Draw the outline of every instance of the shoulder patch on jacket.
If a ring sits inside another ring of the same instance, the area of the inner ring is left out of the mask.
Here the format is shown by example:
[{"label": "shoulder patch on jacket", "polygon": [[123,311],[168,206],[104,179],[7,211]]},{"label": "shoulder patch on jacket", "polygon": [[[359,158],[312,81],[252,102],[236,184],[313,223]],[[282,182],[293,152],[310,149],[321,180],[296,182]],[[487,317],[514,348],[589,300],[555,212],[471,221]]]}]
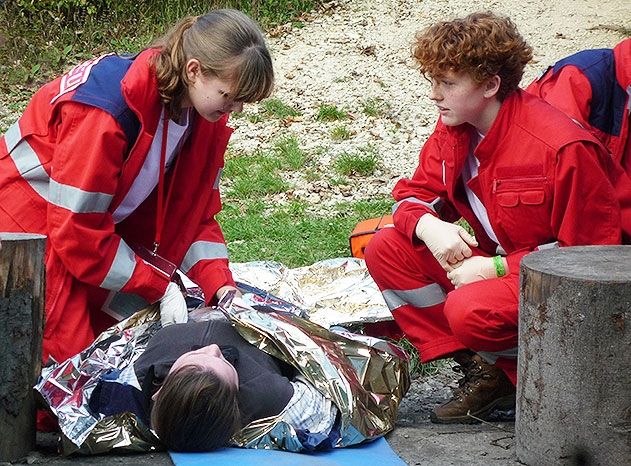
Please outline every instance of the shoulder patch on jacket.
[{"label": "shoulder patch on jacket", "polygon": [[579,52],[557,62],[553,67],[553,73],[557,73],[564,67],[570,65],[574,66],[580,70],[590,82],[592,93],[592,99],[590,107],[590,113],[588,121],[591,126],[607,134],[620,136],[625,109],[625,104],[627,96],[625,91],[619,84],[616,79],[615,61],[612,49],[593,49]]},{"label": "shoulder patch on jacket", "polygon": [[133,58],[123,57],[113,54],[108,54],[83,63],[74,68],[68,73],[62,77],[60,85],[60,93],[53,99],[51,103],[63,95],[74,92],[69,96],[69,100],[92,106],[104,110],[115,118],[124,132],[128,142],[128,147],[132,147],[136,140],[140,130],[140,123],[137,117],[129,107],[122,93],[121,82],[133,62]]},{"label": "shoulder patch on jacket", "polygon": [[49,102],[52,104],[61,96],[78,88],[82,84],[86,82],[94,65],[104,58],[113,54],[107,54],[99,57],[93,58],[73,67],[69,72],[62,76],[60,83],[59,93]]}]

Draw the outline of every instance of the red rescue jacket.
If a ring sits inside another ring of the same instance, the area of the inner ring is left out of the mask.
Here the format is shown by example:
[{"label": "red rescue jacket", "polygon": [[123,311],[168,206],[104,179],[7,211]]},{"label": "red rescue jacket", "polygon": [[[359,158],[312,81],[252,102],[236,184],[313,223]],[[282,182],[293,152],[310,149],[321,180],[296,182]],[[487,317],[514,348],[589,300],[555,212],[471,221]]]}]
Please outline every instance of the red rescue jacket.
[{"label": "red rescue jacket", "polygon": [[631,38],[622,41],[612,49],[600,49],[584,50],[560,60],[527,87],[527,91],[542,98],[564,112],[590,130],[606,145],[615,160],[631,175],[631,160],[629,140],[629,113],[631,109]]},{"label": "red rescue jacket", "polygon": [[[491,128],[474,152],[480,163],[478,176],[469,181],[468,185],[485,206],[493,229],[508,260],[511,273],[518,273],[520,257],[541,246],[557,243],[561,246],[596,244],[619,244],[621,240],[621,213],[614,189],[604,170],[609,156],[597,139],[545,102],[520,90],[513,93],[504,101]],[[415,227],[422,214],[431,213],[447,221],[454,221],[462,216],[472,227],[482,250],[495,255],[498,251],[473,212],[467,198],[460,174],[468,156],[470,135],[474,129],[468,124],[448,128],[439,121],[435,130],[421,150],[420,163],[412,178],[400,180],[392,191],[395,199],[394,226],[415,242]]]},{"label": "red rescue jacket", "polygon": [[[164,293],[169,279],[134,254],[128,245],[136,243],[150,248],[154,240],[157,202],[156,189],[140,207],[119,224],[113,223],[112,214],[127,194],[145,161],[159,122],[162,109],[151,59],[157,50],[149,48],[130,62],[112,55],[90,60],[41,88],[33,97],[23,115],[0,140],[0,208],[13,220],[12,229],[48,235],[50,249],[78,281],[95,287],[137,294],[149,302],[156,302]],[[219,178],[224,162],[224,153],[232,130],[226,126],[226,118],[212,124],[194,113],[191,120],[192,130],[179,155],[175,167],[166,174],[166,186],[174,186],[166,212],[159,254],[182,267],[194,281],[201,285],[209,302],[221,286],[234,284],[228,266],[227,251],[221,230],[214,217],[220,211]]]}]

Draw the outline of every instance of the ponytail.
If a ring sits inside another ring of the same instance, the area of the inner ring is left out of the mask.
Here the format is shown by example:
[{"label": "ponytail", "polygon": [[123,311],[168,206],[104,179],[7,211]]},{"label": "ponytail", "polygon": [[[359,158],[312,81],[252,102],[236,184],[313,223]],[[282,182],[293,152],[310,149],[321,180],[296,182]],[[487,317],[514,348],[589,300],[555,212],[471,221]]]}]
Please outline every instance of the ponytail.
[{"label": "ponytail", "polygon": [[164,36],[153,45],[161,50],[155,61],[156,72],[160,97],[171,115],[178,116],[189,84],[186,73],[186,63],[191,59],[198,59],[204,74],[232,80],[236,86],[231,91],[233,99],[240,102],[252,102],[261,100],[271,94],[274,80],[272,61],[261,30],[253,20],[243,13],[236,10],[222,9],[211,11],[203,16],[183,18]]}]

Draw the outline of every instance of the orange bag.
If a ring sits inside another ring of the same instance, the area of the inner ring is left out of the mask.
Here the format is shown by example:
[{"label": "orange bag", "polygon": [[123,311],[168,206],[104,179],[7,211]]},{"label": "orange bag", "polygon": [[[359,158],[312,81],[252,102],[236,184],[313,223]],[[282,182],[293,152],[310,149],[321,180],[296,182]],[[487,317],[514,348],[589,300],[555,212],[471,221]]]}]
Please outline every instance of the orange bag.
[{"label": "orange bag", "polygon": [[376,232],[385,227],[389,227],[393,226],[393,219],[392,215],[385,215],[383,216],[369,219],[358,222],[351,234],[349,238],[351,256],[359,258],[364,258],[364,251],[370,240]]}]

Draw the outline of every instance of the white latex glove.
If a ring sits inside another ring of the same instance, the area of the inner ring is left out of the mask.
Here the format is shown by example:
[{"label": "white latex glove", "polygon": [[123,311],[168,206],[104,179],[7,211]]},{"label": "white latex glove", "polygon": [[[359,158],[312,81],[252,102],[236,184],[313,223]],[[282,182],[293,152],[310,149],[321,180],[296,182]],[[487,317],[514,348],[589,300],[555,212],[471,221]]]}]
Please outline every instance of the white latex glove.
[{"label": "white latex glove", "polygon": [[160,300],[160,317],[163,328],[174,323],[184,323],[188,321],[188,311],[185,298],[178,285],[174,282],[170,282],[167,287],[165,294]]},{"label": "white latex glove", "polygon": [[[497,272],[492,257],[475,256],[466,259],[458,266],[447,273],[447,277],[456,288],[458,288],[463,285],[481,280],[493,278],[497,278]],[[505,270],[508,270],[506,259],[502,258]]]},{"label": "white latex glove", "polygon": [[415,229],[415,233],[418,238],[423,241],[444,270],[450,271],[454,265],[462,261],[466,258],[471,257],[472,253],[470,246],[478,246],[477,240],[459,225],[443,221],[431,214],[427,213],[420,218]]}]

